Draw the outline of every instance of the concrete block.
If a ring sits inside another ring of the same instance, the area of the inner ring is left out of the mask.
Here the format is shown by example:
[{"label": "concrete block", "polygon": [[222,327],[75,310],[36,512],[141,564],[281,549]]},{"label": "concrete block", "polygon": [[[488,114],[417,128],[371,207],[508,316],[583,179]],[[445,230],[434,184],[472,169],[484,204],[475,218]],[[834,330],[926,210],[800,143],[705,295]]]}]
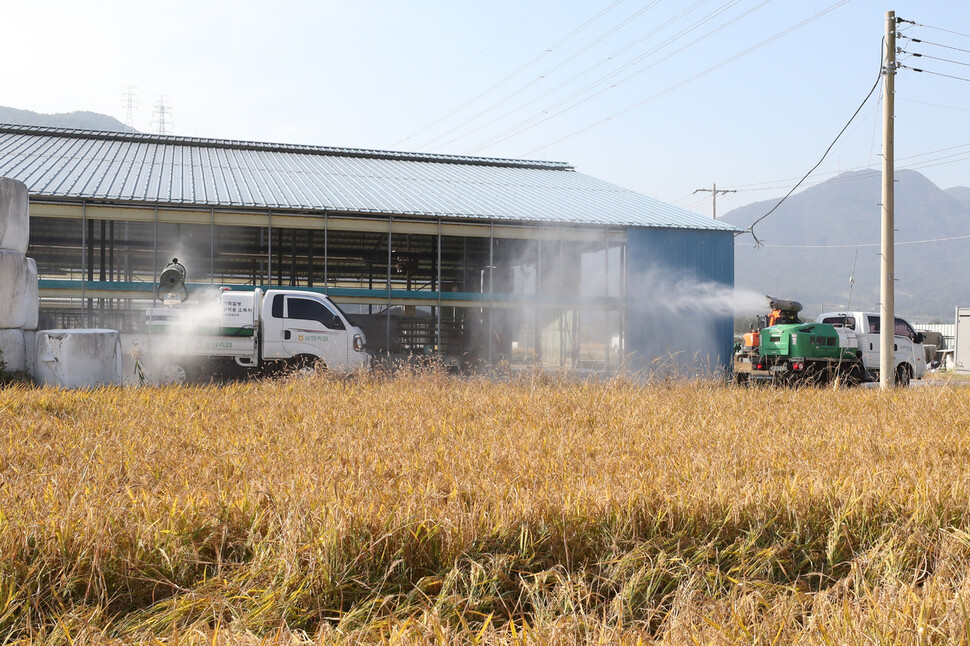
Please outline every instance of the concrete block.
[{"label": "concrete block", "polygon": [[26,185],[22,182],[9,178],[0,177],[0,249],[16,251],[22,254],[26,253],[29,237],[28,193]]},{"label": "concrete block", "polygon": [[32,258],[27,258],[26,295],[26,304],[25,302],[26,313],[25,322],[23,326],[24,330],[36,330],[38,326],[39,316],[39,298],[38,275],[36,261]]},{"label": "concrete block", "polygon": [[27,367],[26,357],[27,353],[25,334],[23,330],[17,329],[0,329],[0,358],[3,362],[6,371],[25,371]]},{"label": "concrete block", "polygon": [[0,328],[22,328],[27,321],[27,285],[28,265],[27,260],[22,252],[11,250],[0,250]]},{"label": "concrete block", "polygon": [[37,331],[35,335],[36,356],[34,379],[38,384],[80,388],[122,383],[122,357],[120,335],[117,330],[93,329],[87,330],[71,329]]}]

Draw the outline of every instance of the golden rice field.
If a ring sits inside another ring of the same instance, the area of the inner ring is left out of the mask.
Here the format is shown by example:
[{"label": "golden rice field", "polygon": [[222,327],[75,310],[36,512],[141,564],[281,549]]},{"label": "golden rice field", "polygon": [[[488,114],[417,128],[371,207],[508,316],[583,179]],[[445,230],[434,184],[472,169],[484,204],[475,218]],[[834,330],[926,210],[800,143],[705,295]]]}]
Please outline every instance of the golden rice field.
[{"label": "golden rice field", "polygon": [[717,644],[944,644],[970,642],[970,389],[944,386],[901,391],[742,389],[702,383],[576,383],[539,377],[494,381],[415,374],[341,379],[326,376],[214,387],[106,389],[88,392],[10,386],[0,391],[0,637],[2,643],[324,644],[547,644],[614,643]]}]

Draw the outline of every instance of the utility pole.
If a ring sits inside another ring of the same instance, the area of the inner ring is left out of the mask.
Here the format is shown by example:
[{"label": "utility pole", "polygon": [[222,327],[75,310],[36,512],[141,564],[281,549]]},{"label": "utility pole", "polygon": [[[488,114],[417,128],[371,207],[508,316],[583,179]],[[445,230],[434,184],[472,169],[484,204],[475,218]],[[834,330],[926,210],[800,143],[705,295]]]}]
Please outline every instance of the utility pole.
[{"label": "utility pole", "polygon": [[880,389],[887,390],[893,385],[895,377],[894,269],[894,78],[896,70],[896,20],[894,11],[887,11],[886,16],[885,65],[883,69],[884,89],[881,230],[880,346]]},{"label": "utility pole", "polygon": [[716,220],[716,197],[718,193],[723,194],[732,193],[736,193],[736,190],[717,189],[716,184],[712,184],[712,189],[700,188],[695,190],[693,194],[700,192],[710,192],[712,195],[712,218]]}]

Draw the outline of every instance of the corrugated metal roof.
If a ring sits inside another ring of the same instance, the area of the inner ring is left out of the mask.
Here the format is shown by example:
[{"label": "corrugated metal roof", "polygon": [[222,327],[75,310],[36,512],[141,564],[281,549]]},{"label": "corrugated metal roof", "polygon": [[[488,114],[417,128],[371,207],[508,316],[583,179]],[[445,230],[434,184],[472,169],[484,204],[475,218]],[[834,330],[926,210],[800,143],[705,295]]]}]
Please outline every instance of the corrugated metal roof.
[{"label": "corrugated metal roof", "polygon": [[566,163],[322,147],[126,133],[0,125],[0,175],[24,181],[32,197],[210,207],[405,215],[511,221],[733,230],[731,226],[580,173]]}]

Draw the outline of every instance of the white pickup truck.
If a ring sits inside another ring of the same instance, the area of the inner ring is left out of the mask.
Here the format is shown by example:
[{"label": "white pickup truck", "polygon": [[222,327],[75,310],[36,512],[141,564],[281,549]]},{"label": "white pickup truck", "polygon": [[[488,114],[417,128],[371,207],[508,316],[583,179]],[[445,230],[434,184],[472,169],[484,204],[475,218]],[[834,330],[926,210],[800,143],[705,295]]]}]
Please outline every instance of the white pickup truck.
[{"label": "white pickup truck", "polygon": [[264,369],[279,366],[302,366],[321,365],[329,369],[349,371],[369,365],[371,357],[365,350],[365,335],[336,304],[325,295],[314,292],[282,289],[236,291],[225,289],[196,301],[147,309],[148,333],[139,335],[130,342],[137,343],[144,356],[143,365],[148,366],[156,380],[165,383],[185,382],[187,369],[196,372],[196,377],[207,378],[206,372],[228,363],[245,370]]},{"label": "white pickup truck", "polygon": [[[859,348],[866,381],[878,381],[880,366],[880,314],[875,312],[849,311],[851,312],[830,312],[819,315],[815,322],[830,324],[840,330],[840,336],[844,333],[847,338],[847,346]],[[912,326],[902,318],[895,317],[894,333],[895,337],[894,343],[895,357],[894,366],[895,382],[900,385],[907,385],[912,378],[921,379],[926,373],[925,351],[922,345],[922,335],[914,330]]]}]

